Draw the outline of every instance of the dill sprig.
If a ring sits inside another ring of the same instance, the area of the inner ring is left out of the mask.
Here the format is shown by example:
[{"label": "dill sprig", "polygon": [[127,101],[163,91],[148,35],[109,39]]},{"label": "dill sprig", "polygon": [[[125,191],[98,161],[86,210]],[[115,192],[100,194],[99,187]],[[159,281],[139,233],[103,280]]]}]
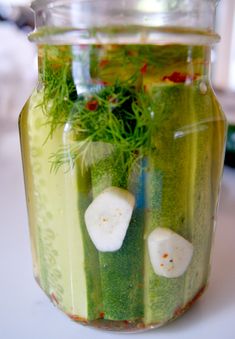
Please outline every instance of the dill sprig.
[{"label": "dill sprig", "polygon": [[[141,46],[127,46],[106,48],[98,46],[89,47],[90,63],[88,67],[92,78],[91,83],[87,84],[87,93],[79,94],[76,90],[72,73],[72,67],[74,56],[72,50],[69,46],[42,46],[40,59],[41,81],[43,88],[43,98],[42,107],[48,118],[48,123],[50,127],[50,133],[48,137],[52,137],[55,130],[60,126],[69,124],[73,137],[69,145],[63,146],[51,156],[52,170],[57,171],[61,166],[71,168],[79,159],[83,169],[91,166],[101,159],[112,154],[117,164],[122,164],[124,171],[130,171],[134,165],[139,164],[141,159],[151,152],[151,139],[153,123],[151,113],[154,104],[149,95],[145,90],[143,83],[143,73],[146,67],[152,72],[159,67],[169,66],[169,59],[175,64],[186,61],[188,54],[188,47],[177,49],[172,46],[165,48],[147,45]],[[196,47],[192,47],[191,55],[200,57],[201,49]],[[95,79],[104,81],[105,85],[94,86]],[[83,49],[80,50],[81,55],[76,56],[82,58]],[[90,91],[88,86],[93,86],[94,90]]]},{"label": "dill sprig", "polygon": [[[72,72],[73,55],[69,46],[43,46],[41,50],[40,64],[41,74],[41,81],[43,88],[43,98],[42,107],[48,119],[47,120],[50,127],[50,133],[48,137],[52,137],[55,130],[60,126],[68,124],[73,134],[72,140],[69,145],[61,146],[50,158],[52,170],[57,171],[61,167],[69,169],[79,160],[83,169],[93,165],[102,158],[109,155],[115,156],[115,163],[121,165],[127,173],[148,153],[152,126],[149,103],[150,101],[141,84],[142,75],[139,69],[139,63],[134,71],[122,81],[118,79],[105,86],[97,86],[96,92],[77,95]],[[90,68],[99,63],[95,58],[91,57]]]},{"label": "dill sprig", "polygon": [[44,46],[42,50],[42,54],[39,58],[40,71],[40,79],[43,89],[43,100],[41,104],[44,112],[48,119],[48,123],[50,126],[50,136],[52,136],[57,127],[66,123],[69,115],[74,103],[74,99],[76,96],[76,90],[71,71],[71,65],[72,59],[69,47],[59,47]]},{"label": "dill sprig", "polygon": [[144,157],[149,151],[149,147],[151,140],[151,128],[152,124],[151,117],[151,111],[147,94],[142,90],[137,92],[134,86],[129,85],[116,82],[115,85],[105,87],[98,92],[91,95],[84,96],[80,96],[73,106],[72,112],[70,115],[69,123],[76,139],[69,146],[63,147],[51,157],[54,170],[58,170],[65,163],[70,166],[80,159],[83,169],[93,165],[102,158],[115,154],[116,163],[121,164],[124,170],[129,172],[131,168],[139,163],[140,159]]}]

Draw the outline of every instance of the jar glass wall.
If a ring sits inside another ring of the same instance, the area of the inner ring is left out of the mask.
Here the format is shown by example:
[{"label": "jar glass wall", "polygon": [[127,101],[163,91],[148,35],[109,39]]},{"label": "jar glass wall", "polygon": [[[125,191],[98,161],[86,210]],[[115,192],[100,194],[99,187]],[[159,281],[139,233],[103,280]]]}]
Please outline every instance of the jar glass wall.
[{"label": "jar glass wall", "polygon": [[[224,116],[213,92],[210,81],[210,45],[219,38],[211,29],[214,1],[186,2],[187,7],[182,17],[182,1],[156,1],[156,13],[143,6],[141,0],[107,5],[107,1],[53,1],[45,3],[36,1],[37,31],[30,37],[39,43],[39,84],[20,115],[20,130],[35,274],[37,281],[54,303],[73,320],[97,327],[114,330],[137,331],[162,325],[182,314],[201,294],[207,285],[216,210],[223,162],[226,127]],[[192,21],[189,20],[189,13],[194,13]]]}]

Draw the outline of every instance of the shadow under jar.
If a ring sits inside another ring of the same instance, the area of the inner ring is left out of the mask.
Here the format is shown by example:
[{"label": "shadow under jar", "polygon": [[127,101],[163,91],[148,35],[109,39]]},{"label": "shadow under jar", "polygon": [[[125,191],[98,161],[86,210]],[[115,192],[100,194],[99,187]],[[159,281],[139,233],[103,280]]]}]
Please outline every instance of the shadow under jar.
[{"label": "shadow under jar", "polygon": [[226,129],[225,117],[210,85],[210,47],[220,38],[212,31],[215,6],[214,1],[131,1],[112,2],[103,0],[79,1],[35,1],[32,6],[36,13],[36,30],[29,38],[38,44],[39,60],[39,83],[20,115],[20,131],[35,277],[54,304],[75,321],[99,328],[120,331],[136,331],[158,327],[181,315],[203,292],[207,284],[210,267],[210,257],[218,195],[223,164]]}]

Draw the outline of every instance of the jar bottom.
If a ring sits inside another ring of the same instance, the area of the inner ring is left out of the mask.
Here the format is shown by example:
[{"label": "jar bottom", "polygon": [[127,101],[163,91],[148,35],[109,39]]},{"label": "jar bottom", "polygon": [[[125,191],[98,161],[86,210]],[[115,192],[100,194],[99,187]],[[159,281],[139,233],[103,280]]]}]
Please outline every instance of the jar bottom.
[{"label": "jar bottom", "polygon": [[182,315],[199,299],[206,289],[208,285],[206,284],[199,290],[192,300],[190,300],[185,306],[177,308],[174,313],[173,317],[165,322],[145,325],[141,320],[137,321],[116,321],[101,319],[91,321],[87,321],[75,315],[67,314],[68,317],[74,321],[82,325],[95,328],[99,330],[106,331],[110,332],[110,331],[126,333],[132,333],[143,332],[153,330],[166,324],[173,321]]}]

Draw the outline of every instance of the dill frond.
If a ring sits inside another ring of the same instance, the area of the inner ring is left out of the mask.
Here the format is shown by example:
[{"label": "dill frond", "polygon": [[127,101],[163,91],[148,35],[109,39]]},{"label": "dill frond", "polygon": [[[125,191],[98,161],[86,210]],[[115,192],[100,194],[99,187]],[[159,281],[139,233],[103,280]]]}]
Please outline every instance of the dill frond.
[{"label": "dill frond", "polygon": [[[71,69],[72,61],[72,53],[69,46],[61,47],[43,46],[41,81],[43,88],[43,98],[42,107],[50,126],[50,134],[48,138],[53,136],[54,131],[59,127],[69,124],[74,136],[70,145],[61,146],[50,158],[52,171],[58,171],[62,166],[64,170],[72,170],[76,161],[80,161],[81,165],[84,170],[98,162],[104,153],[104,157],[115,153],[116,164],[121,163],[124,171],[129,172],[133,167],[138,165],[143,157],[147,155],[150,149],[152,125],[151,114],[151,101],[141,84],[141,76],[139,68],[144,62],[136,58],[137,65],[131,75],[122,79],[115,80],[113,84],[99,87],[96,92],[90,92],[78,95],[76,91]],[[130,56],[126,51],[119,50],[112,54],[112,62],[120,62],[124,56],[129,60]],[[91,59],[91,68],[95,69]]]}]

